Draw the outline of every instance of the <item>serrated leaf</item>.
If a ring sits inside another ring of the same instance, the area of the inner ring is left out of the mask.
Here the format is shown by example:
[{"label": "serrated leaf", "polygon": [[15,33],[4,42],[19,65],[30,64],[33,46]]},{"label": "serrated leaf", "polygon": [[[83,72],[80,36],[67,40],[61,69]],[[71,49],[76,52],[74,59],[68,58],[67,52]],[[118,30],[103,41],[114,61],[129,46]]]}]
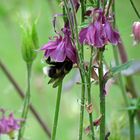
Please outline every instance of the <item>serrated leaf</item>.
[{"label": "serrated leaf", "polygon": [[110,70],[112,74],[117,74],[124,70],[128,68],[132,65],[132,61],[129,61],[125,63],[111,68]]}]

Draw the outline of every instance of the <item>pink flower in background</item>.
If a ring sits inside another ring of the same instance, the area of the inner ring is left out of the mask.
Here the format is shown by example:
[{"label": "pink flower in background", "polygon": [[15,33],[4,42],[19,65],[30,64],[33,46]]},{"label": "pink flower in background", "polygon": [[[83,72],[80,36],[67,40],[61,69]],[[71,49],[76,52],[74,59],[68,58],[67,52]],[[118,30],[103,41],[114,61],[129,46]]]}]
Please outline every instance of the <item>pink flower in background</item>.
[{"label": "pink flower in background", "polygon": [[140,22],[134,22],[133,25],[132,30],[133,34],[132,34],[134,38],[134,45],[138,44],[140,41]]},{"label": "pink flower in background", "polygon": [[103,11],[101,9],[97,9],[92,12],[91,11],[91,16],[93,13],[94,19],[94,21],[87,27],[82,29],[79,34],[79,39],[81,44],[85,44],[84,43],[88,45],[94,46],[98,48],[101,48],[110,42],[111,43],[114,45],[117,45],[119,41],[120,38],[119,33],[112,28],[108,20],[104,15]]},{"label": "pink flower in background", "polygon": [[0,111],[2,112],[2,116],[0,120],[0,135],[3,134],[9,134],[16,130],[20,129],[20,124],[22,120],[18,119],[15,119],[13,113],[10,113],[8,117],[5,117],[5,112],[4,111]]},{"label": "pink flower in background", "polygon": [[63,35],[56,36],[55,35],[54,40],[51,40],[41,48],[41,50],[45,51],[44,56],[45,58],[49,58],[50,56],[51,60],[52,60],[56,62],[64,62],[65,60],[69,60],[73,62],[74,63],[76,63],[77,60],[76,55],[76,51],[75,47],[72,42],[70,30],[68,27],[64,27],[62,31],[63,31],[64,37],[61,36]]}]

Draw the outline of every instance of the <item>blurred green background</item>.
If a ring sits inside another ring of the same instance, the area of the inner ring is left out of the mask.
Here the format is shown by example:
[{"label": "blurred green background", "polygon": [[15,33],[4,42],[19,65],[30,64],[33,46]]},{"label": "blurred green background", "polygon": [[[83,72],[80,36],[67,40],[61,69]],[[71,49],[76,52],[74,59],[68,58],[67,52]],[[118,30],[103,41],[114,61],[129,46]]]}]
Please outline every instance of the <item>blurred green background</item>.
[{"label": "blurred green background", "polygon": [[[0,58],[3,62],[8,68],[11,73],[24,91],[26,90],[26,67],[25,63],[22,59],[21,50],[21,33],[19,25],[19,14],[23,11],[27,11],[35,17],[39,16],[37,27],[38,34],[40,47],[47,42],[49,37],[54,35],[54,31],[52,25],[52,15],[55,13],[61,13],[61,7],[57,5],[56,1],[42,0],[0,0]],[[47,84],[48,78],[43,76],[42,68],[46,65],[41,63],[43,53],[39,52],[33,66],[31,89],[31,95],[32,93],[31,101],[33,105],[51,130],[53,122],[54,113],[57,90],[52,88],[52,86]],[[61,106],[57,136],[57,140],[76,140],[78,137],[79,113],[80,87],[79,85],[74,84],[72,88],[68,90],[64,90],[62,97]],[[128,128],[127,113],[122,109],[124,104],[121,92],[118,86],[113,85],[110,90],[109,94],[106,96],[107,104],[107,108],[106,112],[107,116],[107,127],[108,131],[111,131],[111,135],[110,140],[121,140],[128,139],[128,135],[129,133]],[[131,36],[131,30],[133,22],[139,20],[133,10],[130,4],[129,0],[116,0],[116,9],[117,25],[124,42],[126,49],[128,54],[129,60],[140,60],[140,46],[133,47],[133,41]],[[14,111],[15,115],[20,118],[23,103],[15,90],[12,85],[2,71],[0,69],[0,108],[4,108],[9,111]],[[48,140],[46,135],[34,117],[30,112],[29,114],[26,129],[25,135],[25,139],[34,140]],[[92,86],[92,92],[93,100],[95,104],[95,109],[94,118],[97,118],[99,116],[98,107],[99,102],[98,98],[99,94],[98,90],[98,86]],[[105,55],[106,60],[108,64],[113,60],[112,47],[108,45]],[[136,85],[136,89],[139,91],[140,84],[140,80],[139,75],[134,75],[134,80]],[[64,83],[66,83],[75,75],[74,69],[66,78]],[[88,115],[89,114],[85,113],[84,127],[88,126]],[[140,130],[136,125],[136,132],[137,140],[140,140]],[[140,12],[140,0],[134,0],[135,4]],[[88,140],[88,137],[84,133],[84,140]],[[50,5],[51,2],[54,5]]]}]

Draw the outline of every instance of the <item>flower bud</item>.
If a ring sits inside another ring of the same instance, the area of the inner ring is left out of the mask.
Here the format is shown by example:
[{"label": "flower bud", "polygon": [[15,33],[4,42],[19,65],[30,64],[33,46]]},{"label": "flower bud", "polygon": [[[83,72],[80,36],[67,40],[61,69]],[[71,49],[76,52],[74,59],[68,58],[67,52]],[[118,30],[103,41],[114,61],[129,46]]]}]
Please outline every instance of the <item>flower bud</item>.
[{"label": "flower bud", "polygon": [[29,18],[25,18],[24,20],[24,24],[22,26],[21,24],[22,34],[23,34],[22,37],[22,55],[24,60],[28,63],[32,63],[35,58],[36,58],[37,52],[36,50],[39,48],[38,39],[38,38],[35,25],[36,25],[36,22],[35,21],[31,22],[30,22]]},{"label": "flower bud", "polygon": [[140,22],[134,22],[133,25],[132,29],[134,40],[134,45],[138,44],[140,41]]}]

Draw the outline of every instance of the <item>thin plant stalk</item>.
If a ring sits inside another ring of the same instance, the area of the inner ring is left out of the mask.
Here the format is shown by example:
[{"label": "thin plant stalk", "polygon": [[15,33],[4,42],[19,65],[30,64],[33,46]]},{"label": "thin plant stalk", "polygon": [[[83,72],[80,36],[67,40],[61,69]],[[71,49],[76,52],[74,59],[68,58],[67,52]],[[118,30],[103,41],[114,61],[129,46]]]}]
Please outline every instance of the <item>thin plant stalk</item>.
[{"label": "thin plant stalk", "polygon": [[24,120],[21,124],[21,128],[20,128],[18,136],[18,140],[21,140],[24,134],[26,121],[27,121],[27,117],[29,109],[30,101],[30,85],[31,75],[31,71],[32,63],[27,63],[27,89],[24,101],[24,104],[22,112],[22,119]]},{"label": "thin plant stalk", "polygon": [[103,87],[104,89],[103,84],[103,49],[105,48],[101,48],[100,50],[99,48],[99,66],[98,70],[99,76],[99,83],[100,97],[100,112],[102,116],[102,119],[100,125],[100,140],[104,140],[105,138],[105,96],[104,91]]},{"label": "thin plant stalk", "polygon": [[85,97],[85,84],[84,86],[82,85],[81,97],[81,101],[80,112],[80,117],[79,130],[79,140],[82,140],[83,132],[83,125],[84,115],[84,111]]},{"label": "thin plant stalk", "polygon": [[[128,110],[129,124],[130,139],[131,140],[135,140],[135,130],[134,121],[134,117],[131,111],[132,110]],[[119,76],[119,85],[121,89],[125,103],[126,107],[130,106],[129,105],[129,101],[126,93],[125,87],[123,83],[123,79],[121,74],[117,75]],[[114,45],[113,47],[113,52],[115,60],[116,65],[119,65],[119,58],[117,52],[118,52],[116,47]],[[115,0],[112,7],[113,12],[115,13]],[[116,26],[116,20],[114,15],[114,20],[113,25],[115,29]]]},{"label": "thin plant stalk", "polygon": [[[120,74],[118,74],[119,80],[119,84],[123,97],[123,98],[125,102],[125,106],[128,107],[129,105],[128,97],[127,97],[125,88],[123,82],[122,75]],[[135,130],[134,125],[134,116],[132,119],[131,111],[128,110],[129,122],[129,126],[130,136],[130,140],[134,140],[135,135],[134,137]],[[113,52],[115,60],[116,65],[119,65],[119,59],[117,53],[117,49],[114,45],[113,48]]]},{"label": "thin plant stalk", "polygon": [[130,0],[130,2],[135,12],[139,19],[140,19],[140,15],[135,5],[134,4],[133,0]]},{"label": "thin plant stalk", "polygon": [[[8,79],[14,87],[17,92],[22,99],[24,99],[25,96],[23,91],[21,89],[18,84],[15,80],[11,74],[8,70],[6,66],[5,66],[1,60],[0,61],[0,66],[2,70]],[[30,109],[32,113],[36,119],[39,123],[40,125],[43,129],[46,134],[49,138],[51,137],[51,133],[48,127],[45,123],[44,121],[43,123],[43,121],[38,113],[32,104],[30,104]]]},{"label": "thin plant stalk", "polygon": [[[134,80],[133,82],[133,78],[130,74],[130,76],[126,76],[125,78],[126,82],[126,91],[130,93],[132,98],[138,98],[138,94],[136,90]],[[117,50],[120,56],[121,63],[126,63],[128,60],[127,54],[125,48],[125,47],[122,40],[121,41],[118,45],[118,50]],[[138,109],[136,113],[137,121],[140,127],[140,112]]]},{"label": "thin plant stalk", "polygon": [[135,140],[135,129],[134,118],[134,114],[133,116],[132,112],[128,112],[131,113],[129,118],[130,128],[131,128],[130,131],[130,140]]},{"label": "thin plant stalk", "polygon": [[58,90],[56,102],[55,113],[53,127],[51,140],[55,140],[56,139],[56,135],[57,129],[58,119],[60,107],[60,103],[62,90],[62,82],[61,82],[58,87]]},{"label": "thin plant stalk", "polygon": [[79,140],[82,140],[83,131],[83,127],[84,113],[85,96],[85,77],[84,79],[85,72],[84,67],[83,56],[83,52],[81,48],[82,48],[79,42],[78,30],[78,26],[76,18],[76,13],[73,3],[73,1],[71,0],[70,1],[72,9],[72,14],[74,22],[74,27],[73,29],[71,18],[67,4],[68,3],[67,0],[64,0],[64,5],[66,9],[68,19],[70,24],[71,30],[73,37],[75,37],[77,45],[78,52],[79,68],[80,73],[81,77],[82,86],[81,87],[81,99],[80,114],[79,132]]},{"label": "thin plant stalk", "polygon": [[97,6],[99,9],[100,5],[100,0],[97,0]]},{"label": "thin plant stalk", "polygon": [[[91,46],[91,54],[89,66],[88,74],[86,74],[87,83],[87,87],[88,99],[88,105],[92,105],[91,96],[91,76],[92,68],[93,54],[93,46]],[[94,132],[93,119],[92,113],[93,112],[89,113],[89,117],[90,127],[92,138],[92,140],[95,140]]]},{"label": "thin plant stalk", "polygon": [[[85,6],[86,2],[85,0],[80,0],[81,6],[81,23],[83,23],[85,19],[85,8],[86,10]],[[82,48],[83,60],[84,58],[84,46],[82,44]]]}]

